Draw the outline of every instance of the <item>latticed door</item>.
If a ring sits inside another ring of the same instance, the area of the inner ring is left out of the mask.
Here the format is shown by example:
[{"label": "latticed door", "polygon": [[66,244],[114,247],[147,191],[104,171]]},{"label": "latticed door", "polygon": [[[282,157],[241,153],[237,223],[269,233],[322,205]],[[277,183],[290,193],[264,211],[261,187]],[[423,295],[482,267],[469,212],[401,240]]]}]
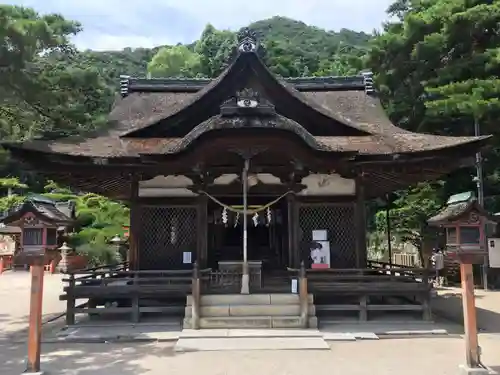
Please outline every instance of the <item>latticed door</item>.
[{"label": "latticed door", "polygon": [[140,269],[160,270],[175,269],[190,267],[190,265],[183,262],[183,252],[191,252],[192,262],[196,261],[197,234],[198,236],[197,223],[197,209],[193,206],[178,206],[174,207],[152,206],[141,206],[140,221],[141,225],[139,233],[139,265]]},{"label": "latticed door", "polygon": [[302,260],[307,261],[312,241],[312,230],[327,230],[330,247],[330,260],[331,268],[356,268],[355,212],[353,204],[317,205],[318,204],[309,205],[301,202],[298,209],[299,221],[299,243]]}]

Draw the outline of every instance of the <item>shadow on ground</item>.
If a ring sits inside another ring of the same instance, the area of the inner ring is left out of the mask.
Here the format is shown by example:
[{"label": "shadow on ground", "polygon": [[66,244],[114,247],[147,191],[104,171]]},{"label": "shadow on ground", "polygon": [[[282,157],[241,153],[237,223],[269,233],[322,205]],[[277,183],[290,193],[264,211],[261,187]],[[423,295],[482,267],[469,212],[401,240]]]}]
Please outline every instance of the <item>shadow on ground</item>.
[{"label": "shadow on ground", "polygon": [[[149,370],[140,363],[147,363],[146,357],[169,357],[175,355],[172,348],[172,344],[162,343],[134,343],[133,346],[122,344],[94,344],[90,345],[80,344],[43,344],[41,370],[48,374],[73,375],[135,375],[145,373]],[[26,369],[26,345],[4,343],[0,343],[0,362],[2,366],[1,374],[6,375],[19,375]]]},{"label": "shadow on ground", "polygon": [[[432,299],[432,310],[435,315],[449,320],[458,324],[463,325],[463,316],[462,299],[460,293],[447,293],[442,295],[437,296]],[[477,321],[478,329],[481,331],[491,333],[500,333],[500,311],[495,311],[481,307],[476,305]],[[499,303],[500,301],[500,292],[488,292],[491,293],[498,293]],[[477,296],[476,299],[479,300],[483,296]]]}]

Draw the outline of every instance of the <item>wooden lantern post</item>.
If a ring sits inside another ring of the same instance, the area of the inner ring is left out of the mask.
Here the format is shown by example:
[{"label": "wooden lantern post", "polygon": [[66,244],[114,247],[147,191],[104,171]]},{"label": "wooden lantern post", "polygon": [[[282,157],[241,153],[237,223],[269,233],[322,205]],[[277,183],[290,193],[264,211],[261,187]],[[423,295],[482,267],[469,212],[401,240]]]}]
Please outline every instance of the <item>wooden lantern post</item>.
[{"label": "wooden lantern post", "polygon": [[23,255],[23,261],[31,267],[31,281],[30,306],[28,340],[27,366],[25,374],[42,374],[40,367],[41,344],[42,322],[43,283],[44,275],[45,253],[36,251],[38,252],[28,253]]},{"label": "wooden lantern post", "polygon": [[474,288],[473,269],[473,264],[482,264],[482,257],[471,254],[462,253],[456,255],[460,262],[461,283],[462,291],[462,299],[464,322],[465,343],[466,353],[466,364],[468,368],[481,368],[480,351],[478,340],[477,319],[476,312]]},{"label": "wooden lantern post", "polygon": [[474,290],[473,264],[484,264],[484,258],[487,254],[486,241],[487,234],[485,230],[487,223],[495,223],[496,219],[481,207],[471,193],[462,193],[451,197],[446,206],[436,215],[428,220],[428,224],[440,227],[446,230],[446,249],[447,255],[459,261],[461,274],[462,300],[464,320],[465,343],[466,351],[466,365],[462,367],[463,373],[474,374],[487,374],[488,370],[483,367],[480,360],[480,350],[478,339],[477,321]]}]

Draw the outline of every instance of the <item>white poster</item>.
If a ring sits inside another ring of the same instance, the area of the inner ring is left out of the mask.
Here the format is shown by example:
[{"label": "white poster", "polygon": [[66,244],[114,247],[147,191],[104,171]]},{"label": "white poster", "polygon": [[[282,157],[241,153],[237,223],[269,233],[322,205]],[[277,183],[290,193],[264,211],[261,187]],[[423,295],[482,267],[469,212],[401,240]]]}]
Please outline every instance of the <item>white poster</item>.
[{"label": "white poster", "polygon": [[312,240],[315,241],[326,241],[328,240],[327,235],[327,230],[313,230],[312,233]]},{"label": "white poster", "polygon": [[190,252],[183,252],[183,262],[184,264],[188,264],[192,263],[192,253]]},{"label": "white poster", "polygon": [[292,279],[291,282],[291,293],[296,294],[298,293],[298,280],[296,279]]},{"label": "white poster", "polygon": [[311,268],[330,268],[331,264],[330,263],[330,241],[314,241],[311,247],[310,254],[312,261]]}]

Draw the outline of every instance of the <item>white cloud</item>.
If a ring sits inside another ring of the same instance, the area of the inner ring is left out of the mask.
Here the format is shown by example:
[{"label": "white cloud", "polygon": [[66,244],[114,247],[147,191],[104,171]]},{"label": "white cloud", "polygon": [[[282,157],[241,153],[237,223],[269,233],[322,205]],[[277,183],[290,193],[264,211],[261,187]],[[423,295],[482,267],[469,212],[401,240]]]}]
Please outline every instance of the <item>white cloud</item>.
[{"label": "white cloud", "polygon": [[253,0],[247,3],[229,0],[96,0],[6,0],[11,4],[30,6],[43,13],[54,12],[60,13],[68,18],[80,21],[85,29],[74,41],[79,48],[106,49],[120,49],[126,47],[149,47],[164,44],[174,44],[178,42],[190,42],[198,38],[205,25],[211,23],[218,28],[237,29],[251,22],[279,15],[299,20],[308,24],[331,30],[337,30],[344,28],[369,32],[379,27],[386,18],[385,10],[394,0]]}]

